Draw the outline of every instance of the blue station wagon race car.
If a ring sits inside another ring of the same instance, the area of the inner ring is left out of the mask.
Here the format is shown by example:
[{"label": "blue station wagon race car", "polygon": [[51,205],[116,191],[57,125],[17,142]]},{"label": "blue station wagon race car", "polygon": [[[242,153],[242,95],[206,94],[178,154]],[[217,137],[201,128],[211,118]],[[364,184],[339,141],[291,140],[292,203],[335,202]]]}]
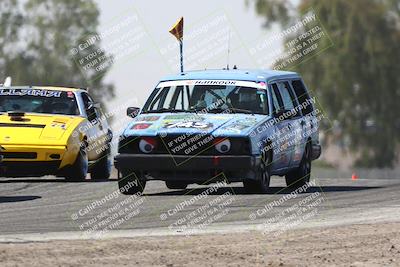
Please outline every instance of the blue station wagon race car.
[{"label": "blue station wagon race car", "polygon": [[311,98],[301,78],[297,73],[280,71],[222,70],[183,72],[182,73],[162,79],[150,95],[143,108],[128,108],[127,114],[135,119],[129,124],[120,137],[118,153],[115,158],[115,165],[118,170],[120,192],[127,194],[134,194],[143,191],[148,180],[164,180],[169,189],[184,189],[190,184],[208,184],[222,180],[226,182],[243,182],[246,191],[263,193],[268,192],[271,175],[285,176],[287,185],[291,187],[299,187],[310,181],[311,161],[317,159],[321,153],[318,137],[319,115],[315,105],[315,98]]}]

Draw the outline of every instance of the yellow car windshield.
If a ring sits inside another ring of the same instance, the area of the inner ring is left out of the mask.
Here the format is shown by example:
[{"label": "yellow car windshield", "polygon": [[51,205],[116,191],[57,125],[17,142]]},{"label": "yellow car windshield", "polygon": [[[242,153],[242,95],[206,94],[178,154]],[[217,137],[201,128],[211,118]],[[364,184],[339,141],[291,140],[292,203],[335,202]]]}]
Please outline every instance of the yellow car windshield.
[{"label": "yellow car windshield", "polygon": [[0,112],[19,111],[30,113],[62,114],[63,115],[79,115],[79,111],[74,92],[49,90],[35,89],[0,89]]}]

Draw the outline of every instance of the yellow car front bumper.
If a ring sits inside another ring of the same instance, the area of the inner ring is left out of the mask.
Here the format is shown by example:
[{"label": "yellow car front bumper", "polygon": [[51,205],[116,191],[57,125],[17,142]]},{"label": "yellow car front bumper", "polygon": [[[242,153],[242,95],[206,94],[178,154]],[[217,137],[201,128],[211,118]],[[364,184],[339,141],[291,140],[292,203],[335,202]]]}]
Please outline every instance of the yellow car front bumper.
[{"label": "yellow car front bumper", "polygon": [[76,158],[76,153],[72,153],[72,151],[68,151],[67,146],[44,146],[22,145],[2,145],[2,150],[0,151],[0,155],[4,157],[1,166],[3,172],[8,176],[40,176],[44,175],[57,174],[59,170],[68,165],[72,165]]}]

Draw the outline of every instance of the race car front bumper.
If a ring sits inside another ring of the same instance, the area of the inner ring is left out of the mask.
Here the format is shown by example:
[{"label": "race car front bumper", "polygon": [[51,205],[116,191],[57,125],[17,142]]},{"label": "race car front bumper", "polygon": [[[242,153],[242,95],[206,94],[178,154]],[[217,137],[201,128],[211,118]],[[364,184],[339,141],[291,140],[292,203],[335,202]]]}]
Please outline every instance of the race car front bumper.
[{"label": "race car front bumper", "polygon": [[1,156],[3,156],[3,161],[46,161],[57,160],[61,159],[66,151],[66,146],[45,146],[23,145],[2,145],[3,149],[0,153]]},{"label": "race car front bumper", "polygon": [[0,172],[1,176],[13,177],[24,176],[40,176],[54,174],[59,170],[66,151],[66,146],[46,146],[6,145],[2,145],[3,148],[0,155],[3,159],[0,165],[1,170]]},{"label": "race car front bumper", "polygon": [[122,154],[118,154],[115,158],[114,165],[119,171],[128,172],[136,172],[147,173],[153,176],[162,178],[162,180],[173,180],[188,179],[195,180],[213,177],[215,174],[224,173],[230,181],[240,181],[244,178],[254,179],[255,172],[260,165],[261,157],[257,156],[237,155],[209,156],[201,155],[195,156],[173,155],[164,155]]}]

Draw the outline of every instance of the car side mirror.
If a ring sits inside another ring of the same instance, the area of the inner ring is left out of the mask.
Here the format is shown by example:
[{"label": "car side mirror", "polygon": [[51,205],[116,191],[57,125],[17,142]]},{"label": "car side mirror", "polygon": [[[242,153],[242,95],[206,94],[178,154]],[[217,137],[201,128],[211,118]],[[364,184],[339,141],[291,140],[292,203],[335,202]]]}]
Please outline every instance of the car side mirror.
[{"label": "car side mirror", "polygon": [[101,107],[100,103],[90,103],[87,109],[89,110],[93,110],[95,108],[101,108]]},{"label": "car side mirror", "polygon": [[94,103],[92,104],[94,108],[96,108],[100,109],[101,108],[101,104],[99,103]]},{"label": "car side mirror", "polygon": [[140,110],[140,108],[136,107],[128,107],[127,110],[127,116],[134,118],[139,114]]}]

